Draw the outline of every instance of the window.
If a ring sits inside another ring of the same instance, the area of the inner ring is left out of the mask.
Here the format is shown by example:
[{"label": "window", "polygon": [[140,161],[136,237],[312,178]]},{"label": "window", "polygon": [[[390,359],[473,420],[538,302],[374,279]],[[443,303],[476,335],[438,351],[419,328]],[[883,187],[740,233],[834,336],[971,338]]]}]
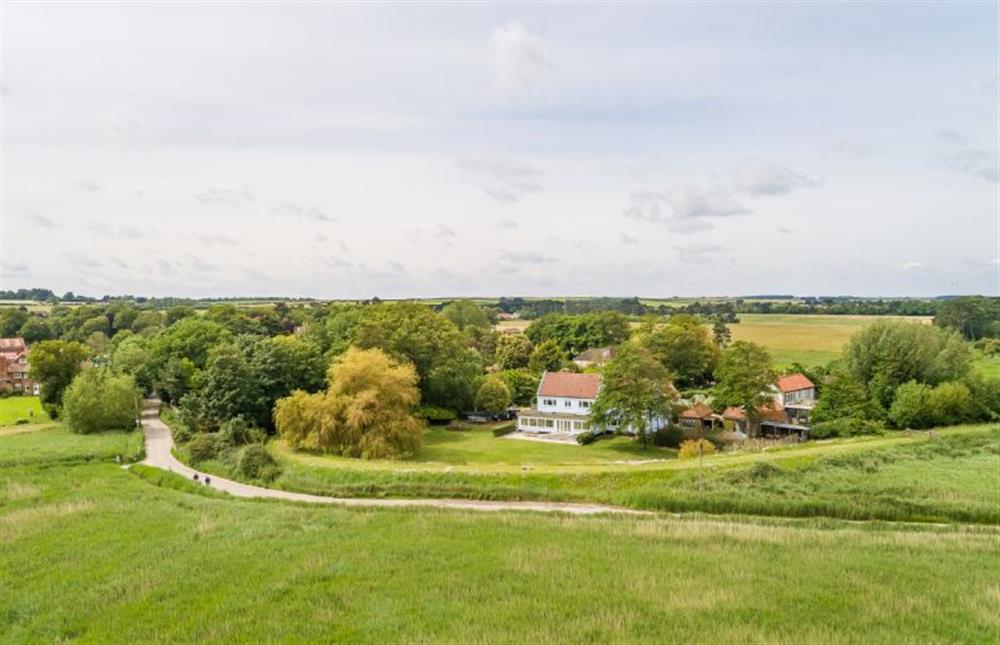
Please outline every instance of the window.
[{"label": "window", "polygon": [[557,402],[553,399],[544,399],[543,402],[544,405],[554,406]]},{"label": "window", "polygon": [[583,408],[589,408],[592,404],[588,401],[581,401],[580,403],[580,407]]},{"label": "window", "polygon": [[565,400],[564,403],[564,407],[570,407],[572,406],[572,402],[569,400]]}]

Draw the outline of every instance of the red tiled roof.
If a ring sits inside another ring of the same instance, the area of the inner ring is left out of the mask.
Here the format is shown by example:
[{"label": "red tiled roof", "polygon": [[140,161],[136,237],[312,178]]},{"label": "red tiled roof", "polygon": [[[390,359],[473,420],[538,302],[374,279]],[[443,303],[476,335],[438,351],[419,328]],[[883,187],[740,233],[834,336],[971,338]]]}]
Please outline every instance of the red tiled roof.
[{"label": "red tiled roof", "polygon": [[538,391],[538,396],[550,396],[591,399],[596,398],[601,386],[601,376],[597,374],[583,374],[567,372],[544,372]]},{"label": "red tiled roof", "polygon": [[723,414],[723,418],[733,420],[739,420],[741,421],[745,419],[745,415],[742,409],[734,407],[727,407]]},{"label": "red tiled roof", "polygon": [[778,389],[784,393],[813,388],[816,386],[804,375],[800,373],[795,373],[779,377],[777,383]]},{"label": "red tiled roof", "polygon": [[683,411],[680,416],[683,418],[697,419],[701,419],[711,415],[713,411],[709,406],[699,403]]},{"label": "red tiled roof", "polygon": [[[758,412],[762,420],[778,422],[787,422],[787,415],[782,404],[778,402],[758,408]],[[732,407],[727,407],[723,414],[723,418],[730,420],[741,421],[746,420],[745,412],[742,408]]]}]

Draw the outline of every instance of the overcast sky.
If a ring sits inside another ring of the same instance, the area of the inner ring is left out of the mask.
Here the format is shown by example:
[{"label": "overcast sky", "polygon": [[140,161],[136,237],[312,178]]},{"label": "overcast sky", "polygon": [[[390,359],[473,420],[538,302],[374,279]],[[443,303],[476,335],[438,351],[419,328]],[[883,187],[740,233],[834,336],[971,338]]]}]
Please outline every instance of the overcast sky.
[{"label": "overcast sky", "polygon": [[887,295],[996,294],[998,286],[998,20],[996,4],[517,5],[151,4],[4,4],[2,8],[2,288],[39,286],[88,294],[315,296],[328,298],[490,295],[732,295],[760,293]]}]

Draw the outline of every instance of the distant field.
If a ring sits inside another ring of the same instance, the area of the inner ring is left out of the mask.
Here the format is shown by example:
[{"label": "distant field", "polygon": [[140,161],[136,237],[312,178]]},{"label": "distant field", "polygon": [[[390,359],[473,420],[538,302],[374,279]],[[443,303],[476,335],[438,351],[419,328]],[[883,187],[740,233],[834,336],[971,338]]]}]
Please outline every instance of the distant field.
[{"label": "distant field", "polygon": [[769,350],[776,367],[781,368],[796,362],[809,366],[822,365],[838,357],[843,347],[853,334],[865,326],[879,319],[894,318],[930,325],[931,317],[917,317],[802,315],[762,314],[739,314],[740,323],[730,326],[734,340],[745,340],[761,344]]},{"label": "distant field", "polygon": [[[167,473],[146,480],[115,465],[104,436],[82,436],[54,462],[40,439],[64,446],[65,435],[43,431],[0,440],[0,542],[4,551],[0,563],[0,642],[415,642],[460,643],[666,642],[869,643],[876,642],[995,643],[1000,637],[996,572],[1000,564],[996,526],[924,526],[731,516],[574,517],[506,512],[491,514],[421,509],[350,509],[209,496],[204,488]],[[926,482],[903,460],[886,464],[885,495],[925,504],[918,492],[928,485],[950,495],[971,485],[956,453]],[[773,480],[767,494],[777,498],[809,487],[809,481]],[[11,467],[9,452],[36,453],[37,460]],[[878,466],[849,470],[857,488]],[[750,478],[731,487],[759,486]],[[845,501],[853,493],[844,481]]]},{"label": "distant field", "polygon": [[49,421],[49,417],[43,409],[38,397],[32,396],[13,396],[0,399],[0,427],[12,425],[19,419],[27,419],[32,423],[40,423]]},{"label": "distant field", "polygon": [[[734,340],[746,340],[761,344],[769,350],[776,367],[780,369],[797,362],[807,366],[823,365],[838,357],[843,347],[853,334],[868,324],[880,319],[895,318],[930,325],[931,317],[873,316],[849,315],[739,314],[740,323],[730,325]],[[526,320],[499,321],[497,329],[514,328],[523,331],[531,322]]]}]

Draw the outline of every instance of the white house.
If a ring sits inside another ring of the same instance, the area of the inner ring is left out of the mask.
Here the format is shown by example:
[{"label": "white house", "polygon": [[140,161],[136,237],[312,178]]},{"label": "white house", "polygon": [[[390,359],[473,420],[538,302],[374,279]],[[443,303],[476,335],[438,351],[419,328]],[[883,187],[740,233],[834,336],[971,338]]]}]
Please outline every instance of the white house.
[{"label": "white house", "polygon": [[597,374],[581,374],[565,372],[544,372],[538,388],[535,408],[519,410],[516,429],[523,432],[577,434],[591,429],[588,416],[601,388],[601,376]]},{"label": "white house", "polygon": [[775,400],[786,412],[790,422],[795,423],[807,423],[809,415],[815,404],[815,385],[804,375],[799,372],[779,377],[775,386]]}]

